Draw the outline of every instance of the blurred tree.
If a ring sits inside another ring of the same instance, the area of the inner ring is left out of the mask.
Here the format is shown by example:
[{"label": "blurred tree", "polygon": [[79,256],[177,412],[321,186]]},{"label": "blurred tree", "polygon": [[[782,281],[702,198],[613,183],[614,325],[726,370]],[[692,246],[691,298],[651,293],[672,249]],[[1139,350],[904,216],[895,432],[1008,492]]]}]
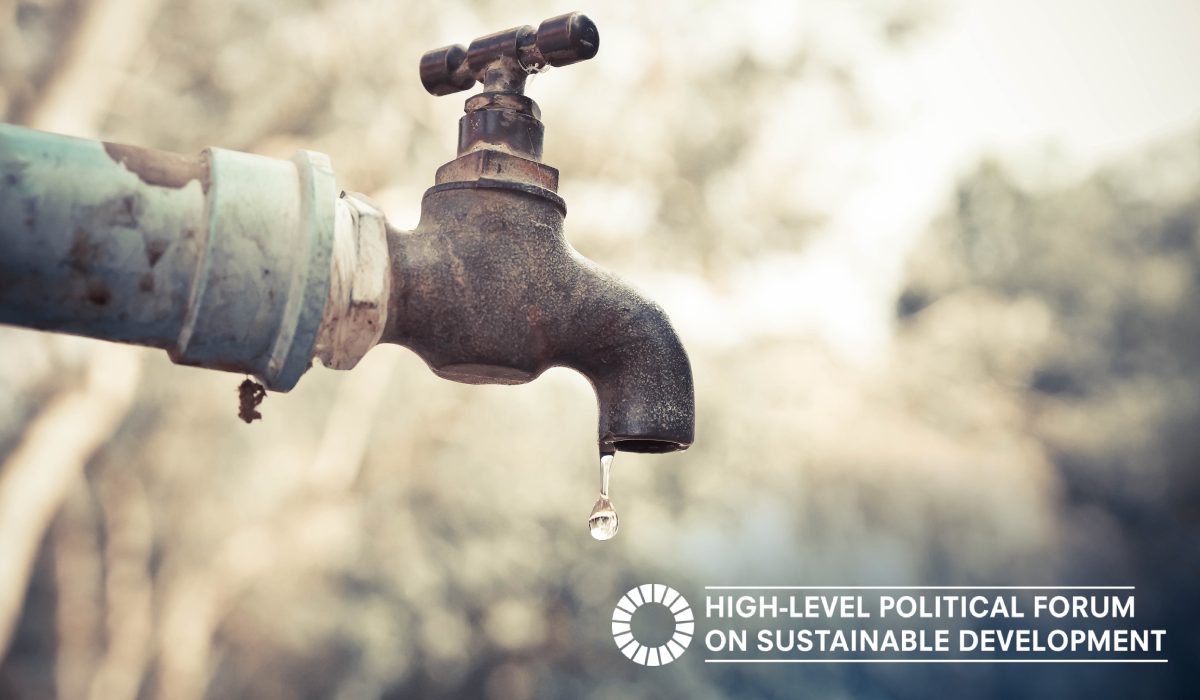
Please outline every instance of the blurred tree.
[{"label": "blurred tree", "polygon": [[[1083,183],[1041,191],[1022,187],[996,163],[985,164],[960,183],[956,206],[914,256],[912,277],[897,306],[902,332],[931,310],[967,294],[996,299],[1002,306],[1035,303],[1049,312],[1054,339],[1035,348],[1022,382],[1028,431],[1045,445],[1064,487],[1062,507],[1068,535],[1062,566],[1084,581],[1119,569],[1139,585],[1139,614],[1172,629],[1171,658],[1193,658],[1200,653],[1194,630],[1200,629],[1200,602],[1192,592],[1200,567],[1200,479],[1200,352],[1200,193],[1200,134],[1194,133],[1154,147],[1143,156],[1103,170]],[[1174,684],[1160,689],[1164,697],[1194,686],[1196,670],[1189,664],[1174,665]]]}]

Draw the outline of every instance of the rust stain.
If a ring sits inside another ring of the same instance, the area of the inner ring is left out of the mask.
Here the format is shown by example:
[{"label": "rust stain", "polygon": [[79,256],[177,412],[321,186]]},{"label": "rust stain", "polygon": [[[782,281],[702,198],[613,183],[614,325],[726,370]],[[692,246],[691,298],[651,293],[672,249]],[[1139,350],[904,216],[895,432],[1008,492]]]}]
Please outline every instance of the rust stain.
[{"label": "rust stain", "polygon": [[111,158],[139,177],[145,184],[178,189],[185,186],[192,180],[199,181],[204,192],[208,191],[210,183],[209,163],[204,156],[189,156],[128,145],[104,142],[105,150]]},{"label": "rust stain", "polygon": [[146,257],[150,267],[154,267],[162,257],[169,245],[167,242],[159,239],[151,239],[147,238],[144,245]]},{"label": "rust stain", "polygon": [[107,284],[104,280],[92,280],[88,282],[86,293],[86,298],[88,302],[100,306],[107,305],[111,299],[112,294]]},{"label": "rust stain", "polygon": [[99,252],[100,245],[91,240],[86,230],[77,227],[68,254],[68,264],[73,271],[82,274],[86,274],[91,270],[93,263]]},{"label": "rust stain", "polygon": [[248,424],[263,417],[257,409],[267,394],[264,386],[247,377],[238,387],[239,401],[239,409],[238,414],[241,419]]},{"label": "rust stain", "polygon": [[150,293],[154,291],[155,287],[155,280],[153,274],[149,273],[144,273],[139,280],[139,290],[143,292]]},{"label": "rust stain", "polygon": [[89,215],[97,226],[108,226],[128,228],[137,228],[143,209],[143,202],[140,194],[134,193],[111,198],[89,208]]}]

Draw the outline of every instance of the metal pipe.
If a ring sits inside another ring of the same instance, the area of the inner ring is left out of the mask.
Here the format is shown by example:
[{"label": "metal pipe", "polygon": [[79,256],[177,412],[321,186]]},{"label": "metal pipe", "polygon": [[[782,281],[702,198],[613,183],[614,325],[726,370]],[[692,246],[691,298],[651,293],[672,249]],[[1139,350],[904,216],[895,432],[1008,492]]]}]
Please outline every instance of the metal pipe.
[{"label": "metal pipe", "polygon": [[0,322],[166,349],[176,363],[254,374],[269,388],[283,392],[293,387],[317,354],[340,367],[352,366],[378,338],[387,309],[386,244],[380,215],[361,199],[339,196],[327,156],[302,150],[290,162],[211,147],[193,157],[0,125]]},{"label": "metal pipe", "polygon": [[[165,348],[172,347],[183,327],[192,278],[202,252],[206,198],[210,182],[208,162],[202,158],[166,157],[96,142],[66,137],[0,124],[0,223],[4,244],[0,264],[0,322]],[[142,171],[144,179],[123,161]]]}]

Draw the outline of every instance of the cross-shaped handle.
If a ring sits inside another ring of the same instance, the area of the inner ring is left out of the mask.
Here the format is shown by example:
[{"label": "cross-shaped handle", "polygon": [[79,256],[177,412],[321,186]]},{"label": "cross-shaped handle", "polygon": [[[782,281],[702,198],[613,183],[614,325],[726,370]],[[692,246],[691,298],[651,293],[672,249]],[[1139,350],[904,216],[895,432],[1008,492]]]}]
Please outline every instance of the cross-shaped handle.
[{"label": "cross-shaped handle", "polygon": [[528,24],[475,39],[468,48],[457,44],[426,52],[420,60],[420,76],[425,89],[432,95],[445,95],[469,89],[478,81],[483,83],[485,91],[523,94],[526,76],[550,66],[559,67],[590,59],[596,55],[599,47],[599,32],[594,22],[581,13],[571,13],[544,20],[536,30]]}]

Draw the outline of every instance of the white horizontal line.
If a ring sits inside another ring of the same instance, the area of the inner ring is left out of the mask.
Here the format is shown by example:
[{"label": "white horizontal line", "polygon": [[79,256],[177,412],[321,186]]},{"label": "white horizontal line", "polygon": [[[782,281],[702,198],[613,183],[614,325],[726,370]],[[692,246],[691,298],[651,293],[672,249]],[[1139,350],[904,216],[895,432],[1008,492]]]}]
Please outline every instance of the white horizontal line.
[{"label": "white horizontal line", "polygon": [[1168,659],[705,659],[704,663],[747,664],[790,663],[850,663],[854,664],[919,663],[1099,663],[1104,664],[1119,663],[1168,663]]},{"label": "white horizontal line", "polygon": [[1135,586],[705,586],[705,590],[1135,590]]}]

